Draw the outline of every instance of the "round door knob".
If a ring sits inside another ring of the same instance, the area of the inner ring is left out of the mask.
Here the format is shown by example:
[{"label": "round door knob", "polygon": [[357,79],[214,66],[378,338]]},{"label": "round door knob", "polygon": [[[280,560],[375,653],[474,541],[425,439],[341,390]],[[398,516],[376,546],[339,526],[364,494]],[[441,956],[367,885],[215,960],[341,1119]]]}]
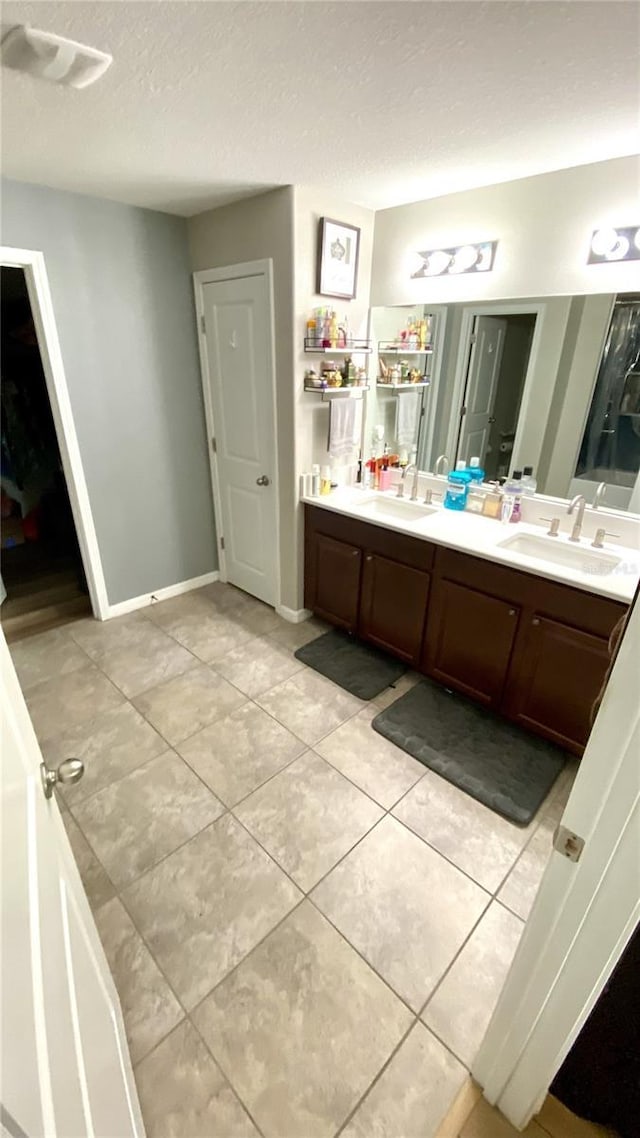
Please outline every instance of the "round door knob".
[{"label": "round door knob", "polygon": [[84,773],[84,764],[80,759],[72,758],[63,761],[57,768],[48,768],[44,762],[39,766],[44,794],[47,799],[51,799],[56,783],[74,783],[79,781]]},{"label": "round door knob", "polygon": [[267,486],[270,484],[270,480],[267,475],[262,475],[256,479],[256,484],[260,486]]}]

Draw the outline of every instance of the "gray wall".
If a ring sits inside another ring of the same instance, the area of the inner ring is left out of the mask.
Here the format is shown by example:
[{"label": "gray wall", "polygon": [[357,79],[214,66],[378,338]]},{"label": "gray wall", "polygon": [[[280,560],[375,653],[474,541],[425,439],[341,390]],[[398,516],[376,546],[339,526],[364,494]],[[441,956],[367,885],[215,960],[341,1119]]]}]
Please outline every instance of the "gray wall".
[{"label": "gray wall", "polygon": [[186,222],[167,214],[6,180],[2,184],[2,244],[44,252],[70,397],[109,598],[112,604],[204,574],[217,567],[213,512],[206,444]]}]

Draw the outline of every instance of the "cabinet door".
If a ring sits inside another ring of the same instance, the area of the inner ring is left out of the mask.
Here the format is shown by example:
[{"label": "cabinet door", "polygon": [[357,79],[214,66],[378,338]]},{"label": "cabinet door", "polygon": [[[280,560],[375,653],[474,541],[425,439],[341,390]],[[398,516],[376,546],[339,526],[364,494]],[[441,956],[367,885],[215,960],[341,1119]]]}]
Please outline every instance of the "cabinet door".
[{"label": "cabinet door", "polygon": [[362,554],[360,548],[319,533],[314,535],[312,545],[314,591],[309,600],[310,606],[317,615],[350,632],[356,631],[358,616]]},{"label": "cabinet door", "polygon": [[360,635],[380,647],[393,653],[409,663],[415,664],[419,662],[428,598],[430,577],[428,573],[402,564],[377,554],[368,553],[364,560],[359,628]]},{"label": "cabinet door", "polygon": [[518,640],[503,709],[521,724],[566,747],[577,755],[582,753],[590,731],[591,708],[603,682],[608,664],[608,645],[606,640],[535,613],[524,626]]},{"label": "cabinet door", "polygon": [[471,588],[440,578],[434,585],[427,627],[423,665],[429,675],[487,705],[497,707],[501,699],[517,628],[520,608]]}]

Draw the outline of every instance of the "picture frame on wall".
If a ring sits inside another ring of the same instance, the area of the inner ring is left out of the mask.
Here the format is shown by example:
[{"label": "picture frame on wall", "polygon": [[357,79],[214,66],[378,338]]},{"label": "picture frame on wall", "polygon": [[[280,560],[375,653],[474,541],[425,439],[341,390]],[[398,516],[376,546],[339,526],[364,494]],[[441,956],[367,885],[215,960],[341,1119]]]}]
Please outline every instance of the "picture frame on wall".
[{"label": "picture frame on wall", "polygon": [[318,255],[317,262],[317,291],[319,295],[344,299],[352,299],[356,296],[360,233],[360,228],[330,218],[322,217],[319,223]]}]

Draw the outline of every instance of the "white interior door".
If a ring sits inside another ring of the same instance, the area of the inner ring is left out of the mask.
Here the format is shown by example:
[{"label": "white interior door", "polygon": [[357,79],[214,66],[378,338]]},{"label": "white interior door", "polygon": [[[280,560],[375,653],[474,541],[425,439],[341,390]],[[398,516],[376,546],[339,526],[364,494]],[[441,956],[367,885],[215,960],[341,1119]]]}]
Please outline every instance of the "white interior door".
[{"label": "white interior door", "polygon": [[1,1035],[3,1125],[8,1133],[29,1138],[142,1138],[144,1133],[118,998],[54,798],[45,799],[40,774],[41,754],[3,634],[0,630],[0,708],[2,715],[2,773],[0,786],[2,822]]},{"label": "white interior door", "polygon": [[201,282],[206,347],[205,376],[215,440],[213,460],[220,516],[216,520],[223,542],[222,550],[223,574],[227,580],[271,605],[277,602],[277,520],[275,417],[272,358],[271,308],[268,275],[262,272]]},{"label": "white interior door", "polygon": [[467,461],[473,456],[478,456],[483,466],[486,454],[507,325],[506,320],[495,317],[477,316],[474,321],[467,379],[457,458]]},{"label": "white interior door", "polygon": [[541,1105],[548,1088],[612,972],[640,918],[640,720],[640,603],[637,597],[561,823],[570,832],[584,840],[584,848],[577,862],[553,850],[504,988],[472,1071],[489,1101],[496,1104],[515,1126],[522,1129]]}]

